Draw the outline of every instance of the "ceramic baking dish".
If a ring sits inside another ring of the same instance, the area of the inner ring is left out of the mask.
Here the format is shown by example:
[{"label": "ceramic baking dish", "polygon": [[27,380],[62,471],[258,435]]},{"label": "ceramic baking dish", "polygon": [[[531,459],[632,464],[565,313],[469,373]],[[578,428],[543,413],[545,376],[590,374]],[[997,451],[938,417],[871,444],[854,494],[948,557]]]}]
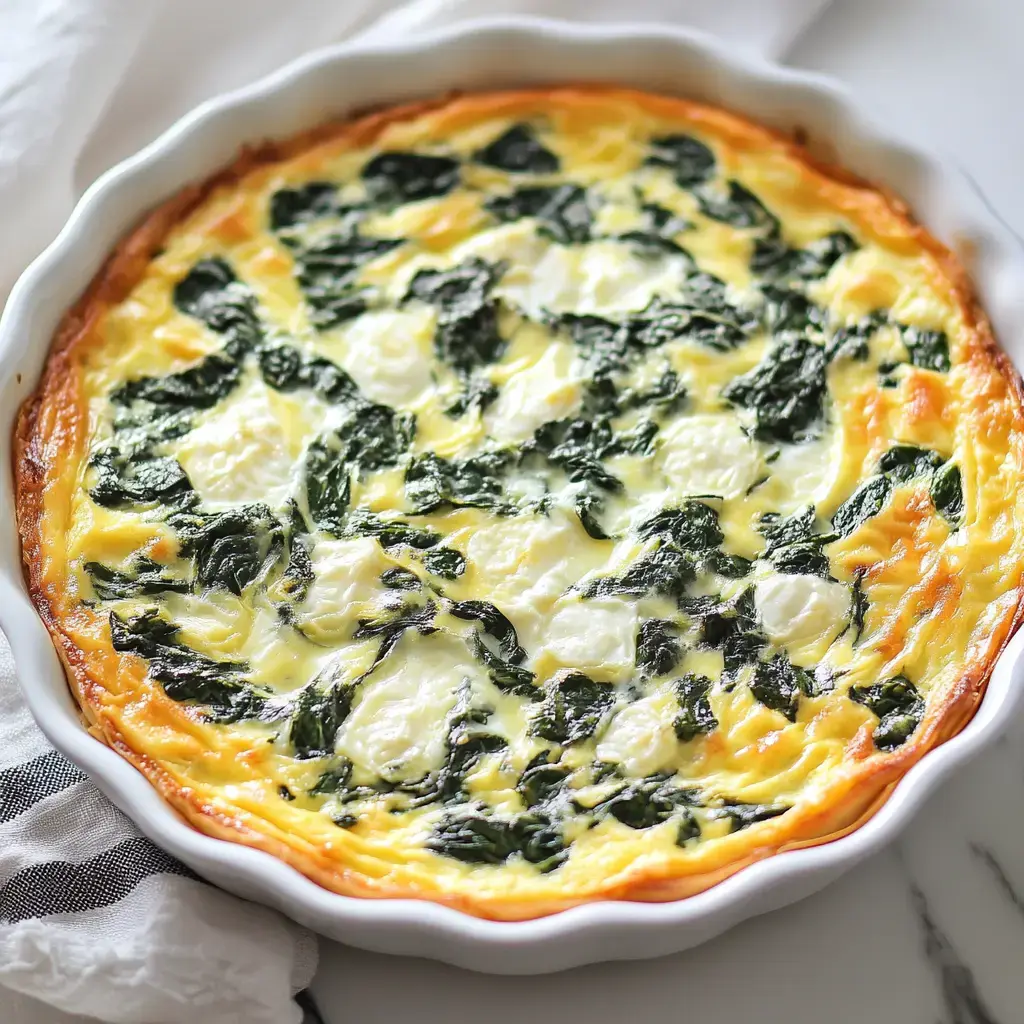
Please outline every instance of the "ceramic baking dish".
[{"label": "ceramic baking dish", "polygon": [[268,854],[204,836],[184,823],[130,764],[85,731],[48,634],[25,592],[13,507],[10,435],[17,407],[35,386],[55,327],[118,241],[148,209],[190,181],[201,180],[224,164],[247,142],[283,137],[352,111],[450,91],[564,82],[605,81],[681,95],[739,111],[759,122],[805,138],[811,151],[901,195],[927,228],[957,251],[971,272],[1000,342],[1018,367],[1024,366],[1024,266],[1016,241],[958,174],[891,137],[857,110],[840,88],[819,76],[784,69],[732,52],[704,36],[669,28],[573,27],[543,20],[522,18],[474,23],[405,43],[341,46],[314,54],[255,84],[202,105],[141,152],[108,172],[88,190],[57,239],[20,278],[0,322],[0,457],[6,467],[0,480],[0,625],[8,637],[27,702],[50,741],[91,775],[107,795],[151,838],[211,881],[242,896],[269,904],[326,935],[366,949],[436,958],[473,969],[504,973],[542,973],[600,960],[656,956],[693,946],[748,918],[809,895],[894,837],[949,771],[991,742],[1012,715],[1022,691],[1024,630],[1003,651],[975,718],[954,738],[935,749],[907,773],[875,815],[852,834],[823,845],[761,860],[699,895],[672,903],[597,902],[526,923],[501,923],[478,919],[435,904],[409,900],[362,900],[329,893]]}]

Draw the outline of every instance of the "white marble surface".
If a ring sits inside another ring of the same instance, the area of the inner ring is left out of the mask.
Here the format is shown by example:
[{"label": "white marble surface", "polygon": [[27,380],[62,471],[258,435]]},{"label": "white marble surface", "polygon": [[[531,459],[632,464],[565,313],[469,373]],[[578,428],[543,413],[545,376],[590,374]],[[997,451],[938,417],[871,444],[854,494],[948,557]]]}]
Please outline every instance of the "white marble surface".
[{"label": "white marble surface", "polygon": [[[917,1024],[1020,1024],[1024,1019],[1024,719],[1011,725],[1006,737],[941,790],[893,848],[866,862],[821,893],[780,912],[753,920],[701,948],[655,961],[602,965],[531,979],[484,976],[422,961],[373,955],[326,942],[313,990],[326,1024],[425,1024],[469,1020],[498,1024],[560,1020],[610,1024],[697,1020],[707,1024],[822,1024]],[[1017,0],[838,0],[789,56],[793,64],[835,74],[896,128],[961,162],[1009,224],[1024,235],[1024,193],[1019,186],[1024,159],[1024,125],[1019,112],[1024,86],[1024,4]]]}]

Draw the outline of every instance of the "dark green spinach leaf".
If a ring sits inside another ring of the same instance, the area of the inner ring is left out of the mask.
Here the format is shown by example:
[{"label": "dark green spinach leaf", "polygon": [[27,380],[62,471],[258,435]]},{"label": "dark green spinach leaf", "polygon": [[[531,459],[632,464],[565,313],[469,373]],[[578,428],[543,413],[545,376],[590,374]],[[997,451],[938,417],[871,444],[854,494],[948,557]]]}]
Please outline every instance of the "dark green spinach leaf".
[{"label": "dark green spinach leaf", "polygon": [[592,200],[582,186],[571,184],[523,187],[509,195],[492,197],[485,204],[485,208],[501,222],[514,222],[526,217],[536,218],[539,223],[538,233],[564,245],[588,242],[592,239],[593,221]]},{"label": "dark green spinach leaf", "polygon": [[579,671],[568,671],[546,683],[544,700],[538,707],[531,721],[530,732],[534,735],[564,745],[576,743],[593,735],[603,717],[611,708],[614,700],[611,686],[594,681]]},{"label": "dark green spinach leaf", "polygon": [[677,666],[683,655],[683,648],[678,636],[678,626],[670,620],[658,619],[648,619],[642,623],[636,638],[636,661],[637,667],[645,677],[655,677],[667,674]]},{"label": "dark green spinach leaf", "polygon": [[559,171],[559,159],[538,140],[532,127],[524,122],[514,125],[475,154],[475,161],[510,173],[550,174]]},{"label": "dark green spinach leaf", "polygon": [[866,707],[881,720],[873,733],[874,744],[881,750],[892,750],[902,745],[915,730],[922,720],[926,706],[925,702],[912,682],[903,675],[898,675],[886,681],[859,687],[853,685],[848,692],[849,699]]},{"label": "dark green spinach leaf", "polygon": [[392,206],[445,195],[458,185],[460,171],[459,162],[449,157],[397,151],[379,153],[364,165],[361,176],[371,201],[384,206]]},{"label": "dark green spinach leaf", "polygon": [[646,161],[648,165],[668,167],[680,188],[690,189],[707,181],[714,175],[716,163],[714,154],[709,147],[692,136],[680,134],[652,138],[649,143],[650,153]]},{"label": "dark green spinach leaf", "polygon": [[781,342],[751,371],[732,380],[723,390],[723,397],[732,404],[750,409],[755,415],[754,435],[762,440],[792,443],[811,437],[824,415],[827,388],[824,349],[805,338],[795,337]]},{"label": "dark green spinach leaf", "polygon": [[709,733],[719,726],[710,704],[709,695],[713,681],[706,676],[688,673],[674,683],[674,687],[679,706],[679,712],[674,720],[674,728],[677,736],[682,742],[687,742],[700,735]]}]

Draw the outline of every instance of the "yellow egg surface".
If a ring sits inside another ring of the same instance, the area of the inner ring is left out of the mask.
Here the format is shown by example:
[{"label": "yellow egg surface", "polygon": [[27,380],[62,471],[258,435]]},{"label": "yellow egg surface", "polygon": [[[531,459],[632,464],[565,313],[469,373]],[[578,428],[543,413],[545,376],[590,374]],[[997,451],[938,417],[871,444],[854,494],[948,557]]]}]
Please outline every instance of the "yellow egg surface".
[{"label": "yellow egg surface", "polygon": [[666,97],[591,87],[464,96],[390,110],[246,153],[220,175],[169,200],[127,238],[62,325],[38,392],[24,405],[16,431],[18,511],[28,581],[92,731],[137,766],[196,829],[274,853],[326,887],[349,895],[432,899],[486,918],[526,920],[594,899],[670,900],[700,892],[760,857],[833,838],[865,820],[910,765],[968,721],[1021,611],[1024,442],[1020,379],[996,344],[957,261],[890,196],[812,159],[797,145],[729,113]]}]

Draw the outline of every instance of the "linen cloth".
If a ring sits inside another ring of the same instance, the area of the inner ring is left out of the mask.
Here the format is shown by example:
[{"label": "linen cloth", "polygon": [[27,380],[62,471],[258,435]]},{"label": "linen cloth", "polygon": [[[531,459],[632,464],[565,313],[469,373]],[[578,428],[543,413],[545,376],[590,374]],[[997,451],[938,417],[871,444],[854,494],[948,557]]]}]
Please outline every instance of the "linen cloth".
[{"label": "linen cloth", "polygon": [[[778,57],[829,0],[546,0],[411,0],[347,0],[102,0],[0,0],[0,204],[5,241],[0,251],[0,303],[25,265],[54,237],[84,189],[103,170],[149,141],[195,104],[219,92],[244,84],[317,46],[345,39],[395,37],[474,18],[515,13],[593,22],[670,22],[712,31],[768,57]],[[7,643],[0,634],[0,1023],[53,1024],[91,1019],[130,1024],[227,1023],[292,1024],[316,1018],[308,999],[292,997],[309,983],[316,966],[316,937],[275,912],[236,898],[206,884],[143,837],[76,767],[49,746],[23,707]]]}]

